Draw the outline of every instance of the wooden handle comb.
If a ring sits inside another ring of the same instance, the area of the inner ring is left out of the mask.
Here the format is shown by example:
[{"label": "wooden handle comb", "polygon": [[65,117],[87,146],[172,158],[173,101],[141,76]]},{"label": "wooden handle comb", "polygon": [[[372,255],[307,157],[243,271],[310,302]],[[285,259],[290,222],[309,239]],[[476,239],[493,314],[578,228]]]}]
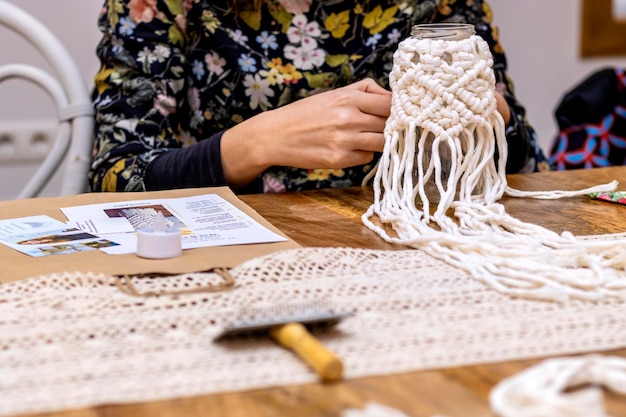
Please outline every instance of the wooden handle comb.
[{"label": "wooden handle comb", "polygon": [[307,363],[316,371],[323,381],[332,382],[342,378],[343,370],[343,363],[335,354],[324,346],[321,342],[308,332],[305,326],[300,323],[288,323],[272,327],[269,331],[271,337],[282,346],[293,351]]}]

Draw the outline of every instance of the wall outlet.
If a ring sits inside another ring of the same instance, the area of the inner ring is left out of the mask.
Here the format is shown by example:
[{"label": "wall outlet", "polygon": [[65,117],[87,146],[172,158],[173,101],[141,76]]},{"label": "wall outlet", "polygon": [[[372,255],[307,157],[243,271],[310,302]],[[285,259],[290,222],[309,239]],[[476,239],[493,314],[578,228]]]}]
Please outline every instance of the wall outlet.
[{"label": "wall outlet", "polygon": [[38,162],[43,160],[48,153],[54,141],[58,125],[56,120],[49,120],[42,119],[38,120],[10,121],[0,121],[0,163],[5,164],[20,164],[30,162]]}]

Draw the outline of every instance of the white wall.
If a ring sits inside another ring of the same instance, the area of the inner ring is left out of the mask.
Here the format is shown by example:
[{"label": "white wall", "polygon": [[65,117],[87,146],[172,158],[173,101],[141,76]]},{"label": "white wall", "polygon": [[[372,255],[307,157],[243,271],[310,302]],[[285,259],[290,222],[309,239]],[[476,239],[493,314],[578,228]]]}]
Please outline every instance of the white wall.
[{"label": "white wall", "polygon": [[554,112],[564,93],[581,81],[594,71],[605,66],[626,66],[626,56],[609,58],[584,59],[580,57],[580,28],[582,0],[489,0],[494,13],[494,24],[499,27],[500,38],[508,57],[509,71],[515,83],[517,96],[527,109],[529,119],[537,131],[542,147],[547,154],[557,129]]},{"label": "white wall", "polygon": [[[515,81],[518,96],[527,109],[530,120],[537,130],[543,150],[547,152],[556,128],[553,112],[563,93],[593,71],[607,65],[626,66],[626,57],[593,59],[581,59],[579,55],[579,36],[581,0],[489,0],[495,15],[495,23],[500,29],[500,36],[508,56],[510,73]],[[90,85],[98,65],[94,52],[99,36],[95,22],[104,0],[6,0],[24,9],[43,22],[65,43],[84,74],[85,82]],[[9,122],[50,119],[55,111],[46,96],[33,87],[15,82],[8,86],[0,85],[0,129]],[[17,61],[41,62],[32,48],[0,26],[0,38],[2,42],[0,64]],[[5,162],[0,162],[0,199],[9,198],[18,188],[25,174],[25,167]],[[51,186],[46,195],[54,194],[55,188]]]}]

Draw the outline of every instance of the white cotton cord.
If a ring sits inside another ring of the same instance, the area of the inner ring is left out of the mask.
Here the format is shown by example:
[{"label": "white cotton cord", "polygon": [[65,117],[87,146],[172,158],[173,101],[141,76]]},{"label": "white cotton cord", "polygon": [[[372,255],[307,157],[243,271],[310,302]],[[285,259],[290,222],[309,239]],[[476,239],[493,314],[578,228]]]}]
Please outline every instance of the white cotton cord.
[{"label": "white cotton cord", "polygon": [[[361,408],[347,408],[342,412],[341,417],[408,417],[408,415],[397,409],[372,401],[370,401]],[[437,414],[429,417],[448,417],[448,416]]]},{"label": "white cotton cord", "polygon": [[408,417],[408,415],[399,410],[373,401],[370,401],[361,408],[347,408],[341,413],[341,417]]},{"label": "white cotton cord", "polygon": [[[626,358],[596,355],[588,355],[579,357],[569,357],[549,359],[508,378],[497,384],[492,390],[489,397],[490,408],[500,417],[610,417],[604,407],[602,395],[602,386],[619,394],[626,394]],[[347,408],[342,412],[341,417],[402,417],[407,415],[399,410],[374,402],[369,402],[361,408]],[[445,417],[440,415],[435,417]]]},{"label": "white cotton cord", "polygon": [[[501,381],[490,393],[490,406],[499,417],[610,417],[604,409],[601,386],[620,394],[626,394],[626,358],[596,355],[585,355],[587,356],[548,359],[520,373]],[[578,388],[570,392],[565,391]]]},{"label": "white cotton cord", "polygon": [[486,42],[477,35],[461,40],[421,39],[409,38],[401,42],[394,56],[394,65],[390,75],[392,106],[385,128],[385,146],[373,177],[374,202],[362,216],[362,222],[386,241],[421,249],[433,256],[470,273],[472,277],[509,296],[563,302],[571,298],[595,301],[604,297],[626,298],[626,238],[584,240],[566,232],[558,234],[537,225],[523,222],[508,215],[499,200],[503,195],[549,199],[579,196],[593,192],[615,190],[617,181],[581,190],[526,192],[507,187],[505,172],[507,153],[504,121],[497,110],[491,52]]},{"label": "white cotton cord", "polygon": [[615,180],[608,183],[595,186],[584,189],[572,191],[563,191],[559,190],[547,191],[520,191],[507,186],[505,190],[505,195],[512,197],[522,197],[540,199],[556,199],[568,197],[582,196],[590,193],[603,192],[611,192],[616,190],[619,182]]}]

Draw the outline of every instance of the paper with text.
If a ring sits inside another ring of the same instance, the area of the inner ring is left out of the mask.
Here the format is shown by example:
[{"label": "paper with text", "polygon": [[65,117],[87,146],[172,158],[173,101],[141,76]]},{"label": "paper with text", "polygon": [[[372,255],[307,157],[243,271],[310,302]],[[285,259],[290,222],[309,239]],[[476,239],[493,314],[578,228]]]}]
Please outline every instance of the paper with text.
[{"label": "paper with text", "polygon": [[138,200],[60,208],[70,222],[80,229],[111,240],[120,244],[114,247],[102,248],[106,253],[115,254],[132,253],[136,252],[136,230],[152,226],[155,217],[158,212],[162,213],[166,220],[166,227],[181,229],[183,249],[203,247],[277,242],[286,241],[287,239],[273,232],[260,224],[232,204],[216,194],[208,194],[199,196],[154,200]]},{"label": "paper with text", "polygon": [[0,220],[0,243],[33,257],[38,257],[83,252],[97,249],[112,248],[119,244],[105,239],[83,230],[71,226],[45,215],[34,216],[4,220]]}]

